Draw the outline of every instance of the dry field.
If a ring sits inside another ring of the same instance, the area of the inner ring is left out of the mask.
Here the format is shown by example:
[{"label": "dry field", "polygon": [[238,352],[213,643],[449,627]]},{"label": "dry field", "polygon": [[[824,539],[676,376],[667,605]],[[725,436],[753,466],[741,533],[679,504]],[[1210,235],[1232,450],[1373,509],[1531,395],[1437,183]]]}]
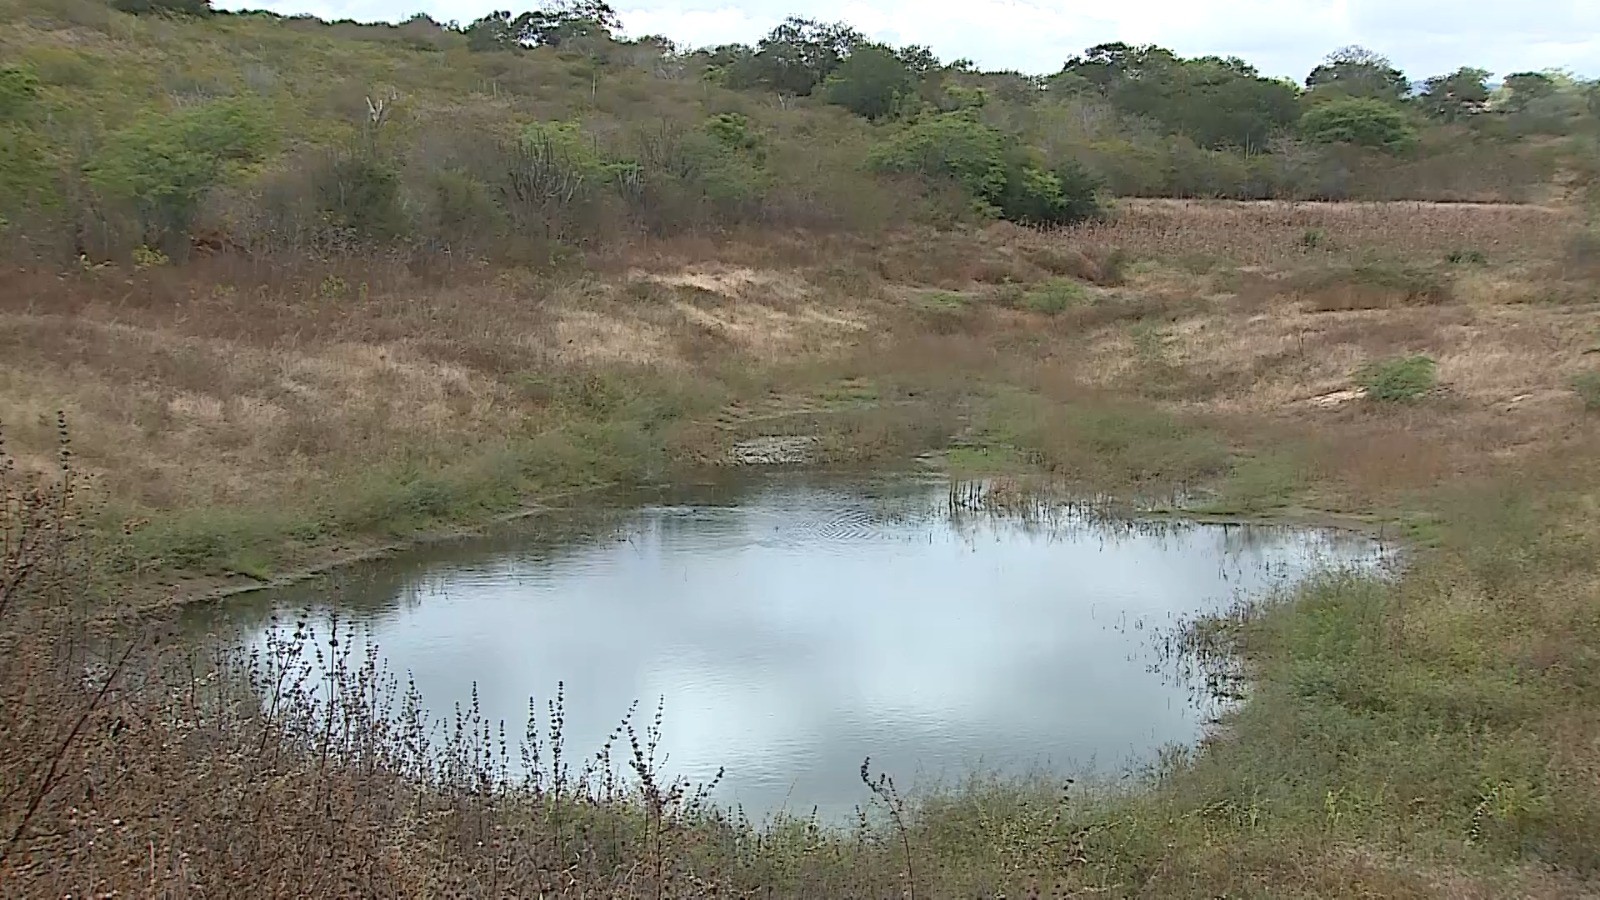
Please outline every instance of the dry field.
[{"label": "dry field", "polygon": [[[970,235],[924,233],[883,240],[742,235],[723,242],[685,240],[626,247],[582,271],[543,273],[465,268],[426,280],[385,259],[314,266],[224,258],[144,271],[9,272],[0,277],[0,413],[12,451],[33,469],[51,462],[57,411],[66,412],[80,464],[97,476],[107,526],[154,530],[134,543],[141,566],[256,574],[278,568],[274,536],[305,561],[320,544],[482,516],[524,495],[718,458],[738,429],[697,427],[826,406],[842,392],[860,394],[839,419],[841,459],[859,441],[892,456],[903,432],[931,442],[964,423],[949,420],[950,405],[980,411],[988,390],[1015,387],[1069,400],[1089,391],[1241,428],[1338,425],[1336,468],[1366,465],[1375,481],[1435,480],[1565,441],[1587,421],[1572,381],[1597,365],[1596,253],[1561,210],[1468,204],[1268,204],[1132,201],[1108,224],[1045,235],[1003,225]],[[1437,361],[1439,385],[1430,402],[1386,413],[1352,402],[1352,375],[1365,364],[1401,354],[1425,354]],[[237,560],[194,535],[231,509],[275,509],[277,535],[252,536]],[[1398,452],[1409,475],[1402,478],[1381,458]],[[1031,299],[1055,292],[1060,301],[1037,309]],[[877,422],[858,407],[881,404]]]}]

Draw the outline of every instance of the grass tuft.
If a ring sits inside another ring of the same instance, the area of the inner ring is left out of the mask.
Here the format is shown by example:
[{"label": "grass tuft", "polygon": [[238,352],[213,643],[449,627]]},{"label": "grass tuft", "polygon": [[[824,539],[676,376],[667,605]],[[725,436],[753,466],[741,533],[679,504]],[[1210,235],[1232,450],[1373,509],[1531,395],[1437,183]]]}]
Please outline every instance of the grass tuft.
[{"label": "grass tuft", "polygon": [[1362,368],[1355,376],[1357,384],[1364,388],[1369,399],[1381,402],[1406,402],[1418,399],[1434,389],[1437,384],[1437,364],[1429,357],[1422,355],[1411,355],[1374,362]]}]

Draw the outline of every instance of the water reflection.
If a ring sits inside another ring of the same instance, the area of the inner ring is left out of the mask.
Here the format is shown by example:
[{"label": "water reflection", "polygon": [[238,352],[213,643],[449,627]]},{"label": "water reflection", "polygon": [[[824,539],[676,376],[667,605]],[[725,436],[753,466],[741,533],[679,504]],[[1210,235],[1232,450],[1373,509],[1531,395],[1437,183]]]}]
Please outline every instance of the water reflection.
[{"label": "water reflection", "polygon": [[549,518],[486,540],[437,547],[341,573],[338,578],[197,613],[196,628],[235,625],[258,631],[274,610],[336,609],[442,712],[467,696],[476,682],[484,711],[518,729],[531,694],[543,698],[566,683],[568,738],[579,752],[598,746],[632,700],[665,700],[667,771],[698,779],[727,768],[718,799],[741,804],[756,817],[782,807],[842,816],[863,798],[856,772],[864,756],[902,780],[960,777],[975,767],[1018,770],[1108,768],[1149,759],[1162,745],[1196,740],[1209,711],[1160,669],[1157,633],[1194,614],[1220,609],[1241,593],[1260,593],[1327,566],[1375,565],[1381,553],[1366,540],[1330,531],[1115,520],[1086,507],[1043,505],[999,514],[953,504],[949,484],[926,480],[824,481],[787,478],[740,490],[717,485],[667,491],[648,506],[625,513]]}]

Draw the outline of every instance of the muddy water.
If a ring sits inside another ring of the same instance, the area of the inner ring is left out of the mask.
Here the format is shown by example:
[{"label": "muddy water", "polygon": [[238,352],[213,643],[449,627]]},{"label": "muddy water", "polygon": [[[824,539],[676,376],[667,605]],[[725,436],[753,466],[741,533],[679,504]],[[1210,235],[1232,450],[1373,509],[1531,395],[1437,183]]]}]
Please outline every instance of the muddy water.
[{"label": "muddy water", "polygon": [[445,717],[476,688],[484,711],[520,735],[531,695],[542,702],[565,684],[569,750],[592,753],[631,703],[664,704],[666,771],[696,779],[727,770],[716,797],[760,818],[777,810],[842,817],[865,798],[858,774],[863,757],[904,782],[958,779],[974,771],[1114,772],[1151,759],[1161,746],[1196,741],[1216,707],[1161,661],[1160,637],[1182,620],[1289,584],[1321,569],[1378,566],[1385,554],[1370,540],[1334,531],[1257,526],[1110,523],[1071,509],[1034,507],[1028,515],[977,514],[952,507],[948,484],[926,478],[857,480],[781,478],[737,486],[683,486],[632,509],[543,518],[486,539],[436,546],[349,570],[335,579],[236,600],[194,614],[197,630],[241,629],[258,637],[271,614],[338,613],[400,673],[410,672],[430,709]]}]

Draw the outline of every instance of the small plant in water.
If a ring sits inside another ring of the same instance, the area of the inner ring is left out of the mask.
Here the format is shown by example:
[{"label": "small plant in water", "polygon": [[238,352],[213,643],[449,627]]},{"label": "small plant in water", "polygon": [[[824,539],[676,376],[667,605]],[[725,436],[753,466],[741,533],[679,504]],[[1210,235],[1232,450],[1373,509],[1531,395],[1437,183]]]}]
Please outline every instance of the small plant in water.
[{"label": "small plant in water", "polygon": [[1412,355],[1374,362],[1364,367],[1356,373],[1355,380],[1365,390],[1369,399],[1384,402],[1398,402],[1415,400],[1433,389],[1437,383],[1437,363],[1426,355]]},{"label": "small plant in water", "polygon": [[900,838],[905,857],[906,895],[910,900],[916,899],[916,887],[909,833],[906,817],[905,801],[898,791],[892,778],[885,773],[881,773],[874,779],[870,770],[870,757],[866,757],[860,768],[860,778],[875,798],[884,804]]}]

